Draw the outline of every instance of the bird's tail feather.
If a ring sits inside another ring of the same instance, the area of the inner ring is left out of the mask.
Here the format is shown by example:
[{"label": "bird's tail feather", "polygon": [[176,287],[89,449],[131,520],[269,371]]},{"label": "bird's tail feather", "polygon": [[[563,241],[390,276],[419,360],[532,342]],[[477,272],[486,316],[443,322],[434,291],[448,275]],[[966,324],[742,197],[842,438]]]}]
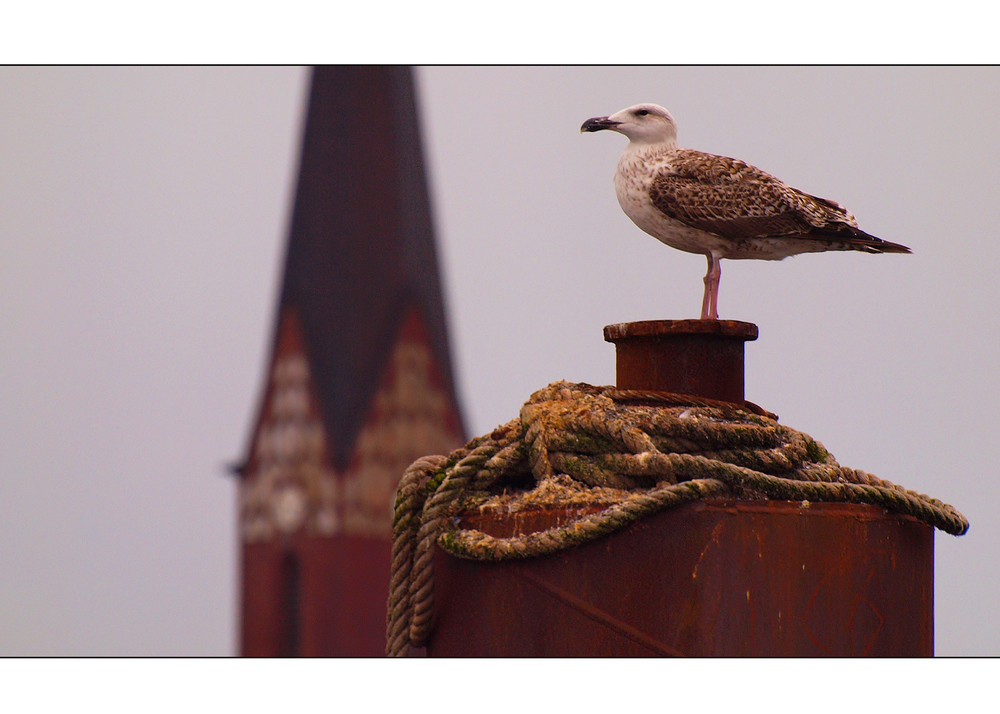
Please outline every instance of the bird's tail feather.
[{"label": "bird's tail feather", "polygon": [[913,252],[909,247],[875,237],[855,227],[842,224],[833,229],[830,227],[814,232],[827,237],[834,238],[842,242],[846,248],[871,253],[894,253],[909,254]]},{"label": "bird's tail feather", "polygon": [[912,250],[908,247],[900,244],[872,237],[866,238],[856,238],[851,241],[852,246],[857,246],[858,249],[873,253],[892,253],[911,254]]}]

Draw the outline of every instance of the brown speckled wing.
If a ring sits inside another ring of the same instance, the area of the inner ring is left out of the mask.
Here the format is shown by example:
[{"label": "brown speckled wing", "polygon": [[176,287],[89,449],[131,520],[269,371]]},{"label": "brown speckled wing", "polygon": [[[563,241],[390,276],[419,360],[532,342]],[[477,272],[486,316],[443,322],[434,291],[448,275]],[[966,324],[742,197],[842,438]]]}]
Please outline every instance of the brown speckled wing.
[{"label": "brown speckled wing", "polygon": [[836,203],[810,196],[788,186],[774,177],[739,160],[681,149],[671,159],[671,167],[661,172],[650,185],[650,196],[655,207],[669,217],[693,227],[737,241],[756,238],[779,237],[803,237],[816,232],[838,235],[848,239],[859,232],[851,215]]}]

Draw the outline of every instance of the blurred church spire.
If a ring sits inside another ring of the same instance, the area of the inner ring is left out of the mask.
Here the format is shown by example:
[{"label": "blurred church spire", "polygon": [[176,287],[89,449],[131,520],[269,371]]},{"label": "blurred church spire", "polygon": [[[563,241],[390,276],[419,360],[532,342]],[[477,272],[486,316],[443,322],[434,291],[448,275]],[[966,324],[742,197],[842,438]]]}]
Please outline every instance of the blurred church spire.
[{"label": "blurred church spire", "polygon": [[313,72],[296,196],[268,372],[240,474],[239,523],[242,541],[242,655],[362,656],[383,654],[393,498],[398,481],[407,465],[421,455],[447,453],[466,441],[452,372],[417,114],[413,75],[408,67],[317,67]]}]

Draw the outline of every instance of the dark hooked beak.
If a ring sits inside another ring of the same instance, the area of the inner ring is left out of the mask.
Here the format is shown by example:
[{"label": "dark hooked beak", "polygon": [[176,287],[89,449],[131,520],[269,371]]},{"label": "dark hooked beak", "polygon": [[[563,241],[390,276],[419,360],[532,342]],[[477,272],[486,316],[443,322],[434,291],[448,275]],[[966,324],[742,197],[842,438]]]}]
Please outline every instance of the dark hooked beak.
[{"label": "dark hooked beak", "polygon": [[611,120],[607,117],[595,117],[585,121],[581,127],[581,132],[594,132],[608,129],[612,129],[620,124],[621,122]]}]

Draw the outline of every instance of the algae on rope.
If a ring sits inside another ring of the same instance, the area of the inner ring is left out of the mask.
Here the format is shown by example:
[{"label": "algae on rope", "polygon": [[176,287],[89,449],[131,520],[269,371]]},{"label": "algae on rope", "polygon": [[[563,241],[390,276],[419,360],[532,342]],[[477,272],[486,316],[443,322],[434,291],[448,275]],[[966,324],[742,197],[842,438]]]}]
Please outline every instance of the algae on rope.
[{"label": "algae on rope", "polygon": [[[812,437],[778,423],[774,416],[748,403],[746,409],[685,395],[627,391],[558,381],[533,394],[517,418],[448,455],[424,457],[407,468],[396,495],[386,652],[398,655],[423,644],[429,632],[433,587],[432,554],[434,544],[459,557],[492,561],[546,555],[608,535],[640,519],[699,498],[769,499],[808,502],[834,501],[869,504],[912,517],[956,536],[967,532],[970,523],[950,505],[860,471],[840,466],[829,452]],[[563,506],[580,510],[580,518],[548,530],[510,538],[497,538],[477,530],[457,528],[463,512],[510,514],[525,510]]]}]

